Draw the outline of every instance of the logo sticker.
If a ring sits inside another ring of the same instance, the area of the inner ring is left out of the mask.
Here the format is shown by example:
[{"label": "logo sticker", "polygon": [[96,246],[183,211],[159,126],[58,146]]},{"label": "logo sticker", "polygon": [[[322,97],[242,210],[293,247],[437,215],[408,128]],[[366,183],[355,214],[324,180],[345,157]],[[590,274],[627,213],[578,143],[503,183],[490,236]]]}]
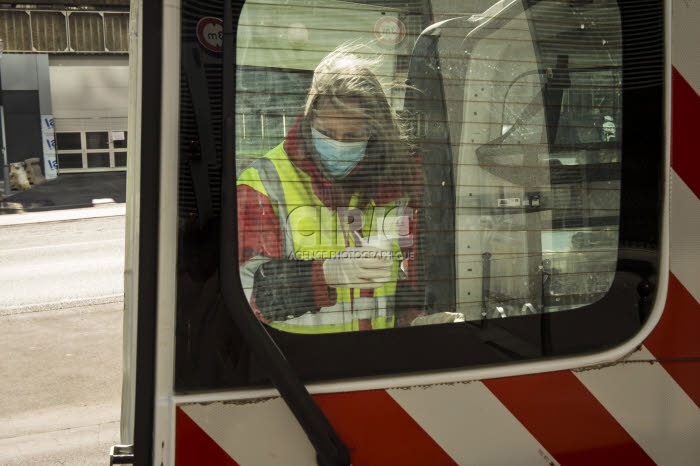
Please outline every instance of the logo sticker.
[{"label": "logo sticker", "polygon": [[386,45],[398,45],[405,37],[406,33],[404,23],[394,17],[384,16],[375,23],[374,29],[375,35],[380,42]]},{"label": "logo sticker", "polygon": [[223,49],[223,22],[221,19],[213,17],[204,17],[199,20],[196,28],[198,41],[207,49],[214,52],[221,52]]}]

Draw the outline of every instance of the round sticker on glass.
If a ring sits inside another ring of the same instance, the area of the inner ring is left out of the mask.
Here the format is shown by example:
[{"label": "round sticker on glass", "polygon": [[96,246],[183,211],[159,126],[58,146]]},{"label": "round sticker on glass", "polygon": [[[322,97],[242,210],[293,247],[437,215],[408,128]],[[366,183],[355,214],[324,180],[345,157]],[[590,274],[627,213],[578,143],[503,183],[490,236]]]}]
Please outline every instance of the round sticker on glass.
[{"label": "round sticker on glass", "polygon": [[213,17],[204,17],[199,20],[196,27],[198,42],[207,49],[214,52],[221,52],[223,43],[223,23],[221,19]]},{"label": "round sticker on glass", "polygon": [[384,16],[375,23],[374,29],[375,35],[380,42],[387,45],[398,45],[404,38],[406,34],[404,23],[394,17]]}]

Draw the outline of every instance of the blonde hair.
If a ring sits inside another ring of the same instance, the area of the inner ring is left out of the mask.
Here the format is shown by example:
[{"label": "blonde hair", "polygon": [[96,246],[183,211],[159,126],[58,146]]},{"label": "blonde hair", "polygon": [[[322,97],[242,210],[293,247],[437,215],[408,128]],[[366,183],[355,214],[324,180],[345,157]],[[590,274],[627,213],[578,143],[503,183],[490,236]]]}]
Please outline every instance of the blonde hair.
[{"label": "blonde hair", "polygon": [[343,44],[324,58],[315,69],[304,112],[305,119],[310,123],[321,104],[330,104],[341,112],[357,112],[357,107],[368,122],[369,138],[367,152],[367,159],[363,162],[364,170],[357,174],[373,184],[388,183],[395,185],[414,182],[409,172],[413,170],[415,162],[411,154],[411,148],[400,121],[390,105],[382,84],[375,73],[381,63],[381,55],[369,47],[355,44]]}]

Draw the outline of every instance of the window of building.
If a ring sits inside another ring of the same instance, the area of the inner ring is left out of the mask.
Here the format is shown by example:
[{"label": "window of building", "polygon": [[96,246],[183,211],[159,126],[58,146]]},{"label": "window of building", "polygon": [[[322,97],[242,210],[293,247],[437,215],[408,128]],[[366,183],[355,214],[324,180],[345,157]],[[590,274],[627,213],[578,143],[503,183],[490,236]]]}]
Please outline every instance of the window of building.
[{"label": "window of building", "polygon": [[59,172],[95,171],[126,168],[127,131],[80,131],[78,132],[56,132],[57,161]]}]

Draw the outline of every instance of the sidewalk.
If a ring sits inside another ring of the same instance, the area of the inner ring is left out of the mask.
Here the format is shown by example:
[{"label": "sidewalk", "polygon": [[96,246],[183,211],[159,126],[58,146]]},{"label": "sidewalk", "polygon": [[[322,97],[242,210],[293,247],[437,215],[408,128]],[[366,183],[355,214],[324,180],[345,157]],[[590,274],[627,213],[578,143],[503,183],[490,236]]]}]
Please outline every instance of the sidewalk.
[{"label": "sidewalk", "polygon": [[[32,185],[32,189],[25,191],[13,191],[10,196],[0,201],[0,224],[30,223],[36,221],[54,221],[69,218],[81,218],[114,215],[123,215],[125,202],[126,174],[123,170],[118,172],[104,172],[73,174],[63,174],[40,185]],[[2,183],[0,183],[0,197],[2,192]],[[4,214],[22,214],[9,216]]]}]

